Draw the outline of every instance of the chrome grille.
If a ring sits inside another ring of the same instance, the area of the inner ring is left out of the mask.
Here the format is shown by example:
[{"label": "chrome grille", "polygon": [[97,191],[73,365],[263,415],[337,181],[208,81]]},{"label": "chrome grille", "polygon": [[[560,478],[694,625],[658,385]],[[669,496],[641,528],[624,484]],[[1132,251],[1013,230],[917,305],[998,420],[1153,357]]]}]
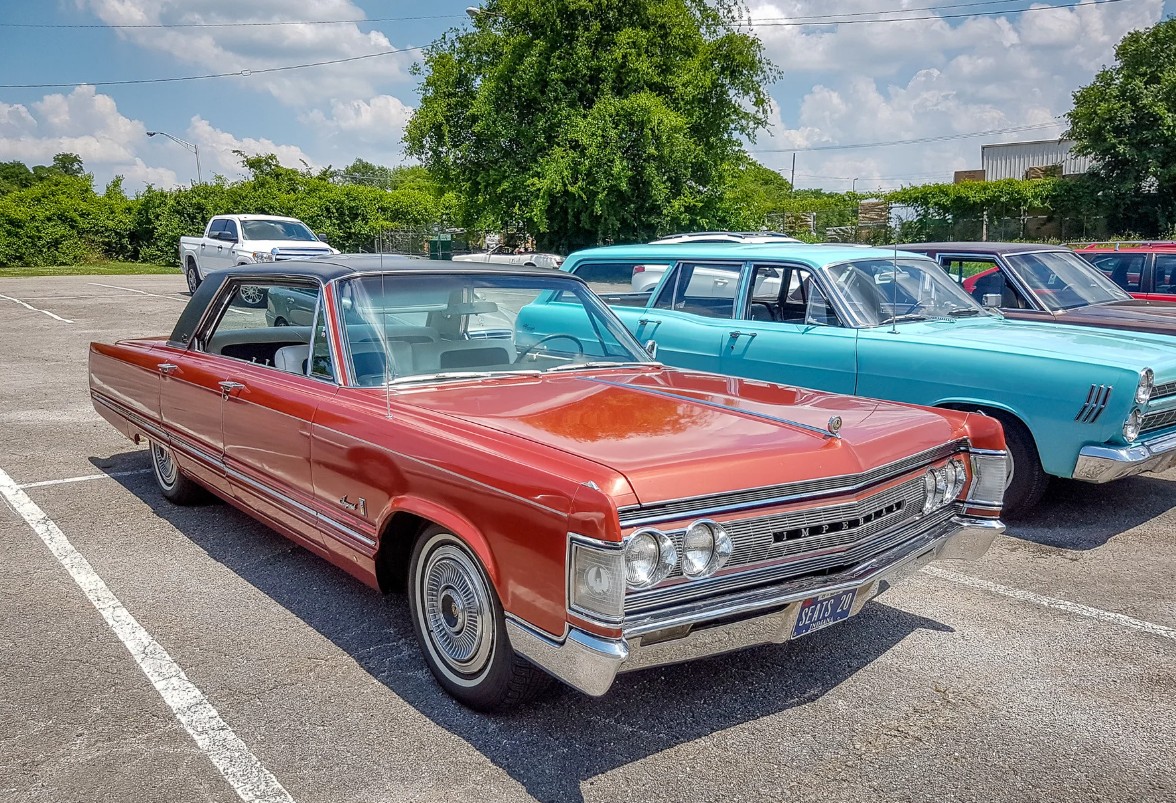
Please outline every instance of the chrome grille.
[{"label": "chrome grille", "polygon": [[1173,396],[1176,396],[1176,381],[1156,385],[1149,400],[1153,401]]},{"label": "chrome grille", "polygon": [[680,581],[675,584],[628,595],[625,604],[626,614],[632,614],[734,590],[742,590],[798,577],[851,567],[882,553],[947,522],[956,512],[954,504],[926,516],[919,516],[887,529],[877,535],[848,548],[830,553],[820,553],[786,562],[766,565],[727,575],[723,575],[701,581]]},{"label": "chrome grille", "polygon": [[623,508],[618,511],[621,527],[626,528],[689,516],[702,516],[715,514],[731,508],[760,507],[815,497],[849,493],[895,478],[924,465],[949,456],[967,448],[967,440],[961,440],[936,447],[887,465],[875,468],[857,475],[844,475],[714,495],[673,500],[639,507]]},{"label": "chrome grille", "polygon": [[1176,423],[1176,409],[1147,414],[1143,417],[1141,427],[1141,432],[1149,432],[1165,428]]},{"label": "chrome grille", "polygon": [[1112,390],[1112,386],[1092,384],[1084,403],[1073,420],[1085,423],[1095,423],[1107,406]]}]

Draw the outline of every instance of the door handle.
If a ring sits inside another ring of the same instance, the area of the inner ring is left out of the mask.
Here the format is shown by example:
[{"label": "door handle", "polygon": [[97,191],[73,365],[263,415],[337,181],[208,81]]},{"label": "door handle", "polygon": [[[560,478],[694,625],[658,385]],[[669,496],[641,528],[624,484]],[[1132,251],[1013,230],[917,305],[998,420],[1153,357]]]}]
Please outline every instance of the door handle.
[{"label": "door handle", "polygon": [[178,365],[165,362],[157,365],[157,367],[161,374],[168,375],[177,370],[178,370]]},{"label": "door handle", "polygon": [[228,399],[233,391],[244,389],[245,385],[241,383],[233,381],[222,381],[218,383],[221,389],[222,399]]},{"label": "door handle", "polygon": [[745,336],[750,339],[754,339],[758,333],[753,332],[749,333],[740,331],[731,331],[729,335],[731,339],[737,339],[740,337]]},{"label": "door handle", "polygon": [[642,318],[637,321],[640,326],[653,325],[660,325],[660,321],[653,319]]}]

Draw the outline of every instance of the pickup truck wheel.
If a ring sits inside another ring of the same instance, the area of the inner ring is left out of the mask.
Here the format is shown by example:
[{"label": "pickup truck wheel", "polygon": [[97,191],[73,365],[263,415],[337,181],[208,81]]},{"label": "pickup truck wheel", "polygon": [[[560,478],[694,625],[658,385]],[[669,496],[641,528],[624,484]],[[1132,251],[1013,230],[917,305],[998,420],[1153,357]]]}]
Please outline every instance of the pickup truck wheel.
[{"label": "pickup truck wheel", "polygon": [[152,440],[150,448],[154,475],[164,497],[178,505],[190,505],[205,501],[208,497],[207,490],[182,474],[171,450]]},{"label": "pickup truck wheel", "polygon": [[1012,465],[1011,469],[1012,475],[1006,488],[1001,518],[1011,520],[1022,518],[1040,501],[1046,490],[1050,479],[1042,467],[1035,443],[1029,430],[1018,420],[1010,415],[993,413],[993,417],[998,418],[1004,429],[1005,439]]},{"label": "pickup truck wheel", "polygon": [[424,531],[415,544],[410,562],[408,598],[414,630],[429,669],[442,687],[465,706],[482,711],[505,710],[525,701],[547,688],[551,680],[544,672],[515,654],[506,633],[503,609],[492,586],[474,554],[461,540],[435,524]]},{"label": "pickup truck wheel", "polygon": [[190,293],[195,293],[201,282],[201,280],[196,265],[193,261],[189,260],[185,274],[188,287]]}]

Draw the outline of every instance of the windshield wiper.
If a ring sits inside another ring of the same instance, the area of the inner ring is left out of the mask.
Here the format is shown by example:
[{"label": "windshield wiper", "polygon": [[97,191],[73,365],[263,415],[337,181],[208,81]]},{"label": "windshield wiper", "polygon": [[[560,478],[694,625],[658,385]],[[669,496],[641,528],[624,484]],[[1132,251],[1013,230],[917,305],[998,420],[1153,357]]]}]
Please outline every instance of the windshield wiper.
[{"label": "windshield wiper", "polygon": [[499,371],[457,371],[395,377],[389,381],[388,385],[394,385],[436,381],[446,381],[500,377],[505,376],[539,376],[543,372],[533,369],[525,370]]},{"label": "windshield wiper", "polygon": [[948,316],[954,318],[975,316],[982,314],[982,310],[971,308],[960,308],[948,312]]},{"label": "windshield wiper", "polygon": [[884,320],[881,325],[885,325],[893,323],[915,321],[926,320],[928,316],[917,314],[911,314],[907,314],[892,316]]},{"label": "windshield wiper", "polygon": [[547,369],[546,373],[576,370],[580,369],[646,366],[654,366],[661,367],[662,363],[646,361],[589,361],[587,362],[570,364],[557,366]]}]

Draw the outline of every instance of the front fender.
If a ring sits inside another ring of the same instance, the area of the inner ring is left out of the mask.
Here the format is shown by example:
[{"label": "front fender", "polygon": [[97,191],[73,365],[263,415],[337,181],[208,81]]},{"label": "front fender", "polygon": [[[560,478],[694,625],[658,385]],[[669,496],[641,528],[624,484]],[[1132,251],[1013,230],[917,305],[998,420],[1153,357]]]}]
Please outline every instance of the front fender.
[{"label": "front fender", "polygon": [[471,521],[455,511],[419,497],[404,495],[391,498],[388,505],[380,515],[377,532],[383,532],[388,522],[395,514],[403,512],[412,514],[446,528],[469,546],[475,553],[491,581],[501,594],[501,574],[498,563],[487,539],[480,529]]}]

